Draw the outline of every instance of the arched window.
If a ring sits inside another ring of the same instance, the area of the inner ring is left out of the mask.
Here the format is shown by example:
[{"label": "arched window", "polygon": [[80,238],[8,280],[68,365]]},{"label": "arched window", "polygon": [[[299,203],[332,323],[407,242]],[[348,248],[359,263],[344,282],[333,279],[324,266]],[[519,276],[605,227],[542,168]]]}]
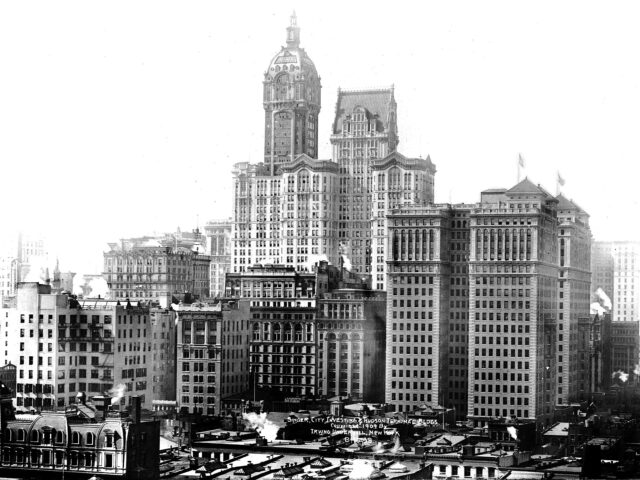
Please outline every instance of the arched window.
[{"label": "arched window", "polygon": [[20,442],[24,442],[26,438],[26,431],[23,429],[19,429],[18,431],[17,440]]},{"label": "arched window", "polygon": [[266,321],[263,325],[263,338],[265,341],[269,341],[271,339],[270,336],[270,332],[269,323],[266,323]]},{"label": "arched window", "polygon": [[55,434],[55,443],[60,444],[64,443],[64,435],[63,431],[57,431]]},{"label": "arched window", "polygon": [[95,437],[93,433],[89,432],[86,435],[86,445],[94,445],[95,439]]},{"label": "arched window", "polygon": [[303,338],[302,331],[302,325],[298,323],[296,323],[294,329],[295,341],[297,342],[301,342]]},{"label": "arched window", "polygon": [[287,342],[292,340],[292,327],[290,323],[286,323],[288,324],[285,324],[284,333],[284,341],[286,341]]},{"label": "arched window", "polygon": [[274,341],[281,341],[281,327],[279,323],[275,323],[273,327],[273,337]]},{"label": "arched window", "polygon": [[80,435],[79,433],[74,431],[72,434],[72,444],[80,444]]},{"label": "arched window", "polygon": [[39,432],[36,430],[32,430],[31,433],[31,437],[30,439],[31,443],[38,443],[39,441]]},{"label": "arched window", "polygon": [[13,436],[14,438],[13,432],[10,428],[6,428],[4,434],[5,432],[5,441],[9,442],[13,441]]}]

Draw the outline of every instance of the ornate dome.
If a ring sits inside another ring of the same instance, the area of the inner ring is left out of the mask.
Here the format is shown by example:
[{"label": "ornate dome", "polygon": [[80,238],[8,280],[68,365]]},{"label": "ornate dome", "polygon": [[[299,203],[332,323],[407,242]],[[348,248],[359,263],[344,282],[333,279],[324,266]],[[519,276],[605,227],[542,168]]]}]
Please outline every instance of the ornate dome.
[{"label": "ornate dome", "polygon": [[289,75],[289,82],[299,81],[308,78],[318,76],[315,66],[303,48],[299,47],[300,39],[300,30],[297,24],[297,18],[294,12],[291,18],[290,25],[287,29],[287,44],[273,57],[265,74],[265,81],[272,81],[286,71]]}]

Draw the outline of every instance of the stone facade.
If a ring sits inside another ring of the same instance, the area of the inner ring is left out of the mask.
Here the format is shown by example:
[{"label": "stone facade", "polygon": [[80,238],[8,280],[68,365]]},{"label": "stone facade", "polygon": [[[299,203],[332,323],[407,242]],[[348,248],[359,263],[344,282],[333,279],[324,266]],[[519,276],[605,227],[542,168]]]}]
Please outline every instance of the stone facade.
[{"label": "stone facade", "polygon": [[104,271],[103,276],[109,286],[111,299],[124,301],[128,299],[153,303],[166,308],[174,301],[183,299],[187,293],[197,298],[206,298],[209,294],[209,273],[210,257],[199,254],[197,250],[179,246],[164,246],[154,239],[130,239],[119,244],[115,243],[109,244],[110,250],[104,253]]},{"label": "stone facade", "polygon": [[[17,391],[16,406],[21,410],[50,410],[74,403],[77,392],[86,392],[93,395],[102,393],[121,385],[123,393],[119,403],[126,406],[131,395],[140,395],[144,408],[150,408],[153,398],[172,399],[171,389],[155,389],[154,378],[170,380],[173,363],[171,359],[160,361],[159,356],[168,354],[158,349],[170,346],[173,327],[173,316],[169,311],[139,306],[135,302],[122,305],[117,302],[100,299],[87,299],[79,301],[66,294],[52,294],[50,286],[33,283],[18,284],[17,303],[15,307],[0,310],[3,322],[0,328],[0,334],[7,339],[10,335],[16,339],[0,351],[0,363],[14,363],[17,369]],[[159,334],[159,338],[153,339],[153,333]]]}]

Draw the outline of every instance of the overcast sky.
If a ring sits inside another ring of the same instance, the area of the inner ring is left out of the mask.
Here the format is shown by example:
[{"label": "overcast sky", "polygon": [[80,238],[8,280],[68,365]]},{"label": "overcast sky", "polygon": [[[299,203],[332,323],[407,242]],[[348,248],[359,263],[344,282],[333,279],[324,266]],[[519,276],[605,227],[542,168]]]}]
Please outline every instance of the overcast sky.
[{"label": "overcast sky", "polygon": [[112,2],[1,2],[0,7],[0,209],[3,231],[23,228],[47,233],[53,256],[60,255],[62,269],[85,273],[100,272],[105,244],[118,238],[201,226],[209,219],[231,216],[231,167],[237,161],[260,161],[263,145],[262,79],[270,60],[284,43],[291,10],[296,9],[302,42],[322,78],[322,109],[320,115],[320,158],[330,157],[329,137],[338,89],[395,86],[401,151],[405,156],[430,156],[437,167],[436,202],[476,202],[482,189],[511,186],[516,182],[518,153],[525,158],[528,177],[555,193],[557,170],[567,182],[562,191],[589,212],[595,239],[640,239],[638,212],[640,105],[640,5],[636,2],[346,2]]}]

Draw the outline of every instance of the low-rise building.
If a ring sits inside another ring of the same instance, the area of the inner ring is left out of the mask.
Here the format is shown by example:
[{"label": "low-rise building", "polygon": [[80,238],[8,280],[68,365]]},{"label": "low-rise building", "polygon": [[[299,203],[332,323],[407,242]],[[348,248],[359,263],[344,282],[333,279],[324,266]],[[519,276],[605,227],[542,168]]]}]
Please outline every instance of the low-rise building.
[{"label": "low-rise building", "polygon": [[136,414],[133,419],[116,411],[104,413],[99,412],[80,395],[81,401],[59,412],[46,412],[36,415],[13,415],[10,408],[2,408],[2,453],[0,461],[0,474],[24,478],[44,479],[59,478],[88,478],[92,475],[110,479],[121,478],[142,478],[151,480],[159,478],[159,422],[142,422]]}]

